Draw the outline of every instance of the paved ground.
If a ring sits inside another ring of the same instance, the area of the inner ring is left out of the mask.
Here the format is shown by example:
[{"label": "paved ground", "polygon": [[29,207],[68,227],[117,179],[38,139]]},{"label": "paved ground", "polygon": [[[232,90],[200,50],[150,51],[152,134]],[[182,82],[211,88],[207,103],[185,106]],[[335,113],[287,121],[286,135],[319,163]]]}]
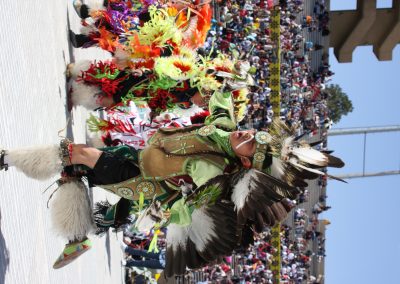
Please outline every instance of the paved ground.
[{"label": "paved ground", "polygon": [[[81,143],[85,141],[84,123],[87,113],[80,109],[73,111],[72,116],[66,109],[66,82],[63,74],[66,63],[83,58],[97,58],[103,56],[99,51],[91,50],[73,52],[68,42],[67,34],[69,23],[74,30],[78,30],[79,20],[72,8],[71,1],[37,0],[1,0],[0,6],[0,144],[8,148],[33,144],[58,143],[59,139],[57,132],[66,126],[67,118],[71,118],[70,124],[67,128],[66,135]],[[0,211],[1,215],[0,232],[0,283],[41,283],[73,284],[84,283],[121,283],[123,278],[120,262],[122,255],[114,234],[95,240],[93,249],[84,255],[74,263],[60,270],[52,270],[52,264],[63,248],[64,242],[52,233],[49,216],[46,203],[52,190],[42,193],[53,181],[38,182],[27,178],[12,169],[7,172],[0,172]],[[94,199],[105,198],[105,193],[94,188]]]}]

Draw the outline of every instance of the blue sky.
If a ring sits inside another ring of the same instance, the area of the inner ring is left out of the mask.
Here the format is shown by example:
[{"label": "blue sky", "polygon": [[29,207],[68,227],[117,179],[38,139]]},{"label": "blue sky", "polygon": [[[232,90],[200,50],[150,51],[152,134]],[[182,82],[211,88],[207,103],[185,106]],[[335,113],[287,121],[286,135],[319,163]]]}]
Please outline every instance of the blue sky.
[{"label": "blue sky", "polygon": [[[331,284],[361,283],[365,284],[380,283],[400,283],[396,274],[400,267],[400,205],[400,175],[393,176],[350,179],[348,184],[330,181],[328,187],[328,204],[333,207],[320,218],[328,218],[332,223],[328,226],[327,233],[326,283]],[[331,51],[330,63],[331,69],[335,73],[332,83],[339,84],[349,96],[353,103],[354,111],[332,128],[395,125],[400,125],[400,88],[400,45],[394,50],[392,62],[379,62],[372,51],[372,47],[358,47],[353,54],[353,63],[339,64]],[[400,169],[400,132],[367,135],[366,172],[370,172]],[[330,173],[344,173],[363,172],[363,135],[351,135],[353,136],[330,137],[328,141],[329,148],[335,150],[335,154],[341,157],[346,163],[346,167]],[[355,8],[356,1],[331,0],[331,10],[350,9]],[[391,1],[378,1],[378,7],[391,7]]]}]

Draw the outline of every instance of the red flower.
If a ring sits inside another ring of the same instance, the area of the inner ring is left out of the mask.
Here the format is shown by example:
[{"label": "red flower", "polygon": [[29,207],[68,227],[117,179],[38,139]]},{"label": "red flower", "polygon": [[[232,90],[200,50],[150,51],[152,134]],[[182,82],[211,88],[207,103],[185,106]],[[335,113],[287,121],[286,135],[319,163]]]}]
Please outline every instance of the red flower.
[{"label": "red flower", "polygon": [[232,92],[233,96],[235,99],[239,97],[240,93],[240,90],[236,90]]},{"label": "red flower", "polygon": [[189,65],[185,65],[185,64],[181,62],[177,62],[177,61],[172,64],[183,72],[183,73],[188,71],[191,70],[191,66]]},{"label": "red flower", "polygon": [[105,95],[111,97],[120,89],[119,84],[129,76],[127,75],[120,78],[116,79],[119,71],[116,65],[112,62],[105,62],[99,61],[92,63],[88,70],[82,72],[82,75],[77,79],[78,83],[80,80],[89,85],[99,86]]},{"label": "red flower", "polygon": [[218,71],[222,71],[230,73],[231,71],[232,70],[225,66],[215,66],[215,70]]}]

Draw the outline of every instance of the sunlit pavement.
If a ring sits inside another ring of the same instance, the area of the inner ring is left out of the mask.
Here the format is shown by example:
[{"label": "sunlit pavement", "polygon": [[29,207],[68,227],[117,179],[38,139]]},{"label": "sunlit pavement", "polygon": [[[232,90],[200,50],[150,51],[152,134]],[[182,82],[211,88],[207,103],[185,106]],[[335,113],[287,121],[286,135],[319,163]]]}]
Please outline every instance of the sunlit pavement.
[{"label": "sunlit pavement", "polygon": [[[74,31],[79,31],[79,20],[72,7],[72,1],[54,0],[29,1],[25,0],[1,0],[0,6],[0,144],[6,148],[59,142],[58,130],[67,129],[61,133],[79,142],[85,142],[85,121],[87,113],[81,109],[74,110],[71,116],[66,109],[66,82],[64,74],[66,63],[85,58],[100,58],[106,56],[100,51],[95,49],[74,51],[69,44],[67,34],[69,24]],[[42,192],[57,179],[41,182],[27,178],[13,169],[6,172],[0,172],[0,210],[1,214],[0,249],[0,283],[55,283],[60,284],[121,283],[123,278],[120,261],[122,257],[116,235],[112,233],[101,238],[92,237],[94,248],[66,267],[55,271],[52,266],[64,246],[64,240],[58,237],[52,232],[48,210],[46,206],[49,197],[56,187],[54,185],[44,193]],[[95,200],[108,198],[111,202],[115,201],[115,197],[95,188],[93,194]],[[70,116],[70,122],[67,128],[67,121]]]}]

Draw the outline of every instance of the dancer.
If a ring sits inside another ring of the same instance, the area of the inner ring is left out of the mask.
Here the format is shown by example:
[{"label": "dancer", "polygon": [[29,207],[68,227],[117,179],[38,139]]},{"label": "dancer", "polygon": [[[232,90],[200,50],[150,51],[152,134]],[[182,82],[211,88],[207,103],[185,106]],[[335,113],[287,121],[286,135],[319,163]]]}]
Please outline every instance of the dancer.
[{"label": "dancer", "polygon": [[[108,9],[96,11],[78,1],[74,1],[74,6],[81,17],[86,19],[90,15],[101,15],[100,20],[95,20],[96,36],[72,36],[74,45],[82,37],[82,42],[79,46],[97,43],[114,54],[113,59],[108,61],[80,62],[68,66],[67,74],[71,79],[71,101],[73,105],[81,105],[89,109],[95,109],[99,107],[105,107],[109,108],[121,103],[125,103],[129,100],[145,100],[156,115],[162,111],[173,109],[177,106],[187,108],[194,104],[201,106],[206,106],[213,90],[208,87],[216,87],[215,79],[206,79],[209,61],[200,57],[194,50],[203,44],[211,21],[211,12],[210,5],[206,3],[190,3],[186,6],[175,3],[159,7],[146,2],[139,8],[134,8],[130,1],[114,0],[106,3]],[[136,23],[139,14],[147,16],[146,22],[140,25]],[[121,26],[137,27],[132,29]],[[84,43],[88,38],[92,41]]]},{"label": "dancer", "polygon": [[94,46],[98,46],[103,49],[112,53],[114,53],[117,46],[121,38],[120,37],[137,28],[140,18],[144,19],[148,18],[146,3],[143,3],[135,10],[131,1],[119,0],[103,1],[102,5],[94,6],[83,4],[81,0],[74,0],[73,5],[77,14],[82,20],[81,34],[75,34],[71,29],[69,32],[71,42],[74,47],[79,48],[86,48]]},{"label": "dancer", "polygon": [[[106,205],[95,212],[97,231],[103,232],[110,226],[118,227],[126,221],[133,207],[132,201],[143,195],[146,199],[158,198],[159,203],[151,203],[138,220],[138,227],[148,228],[163,220],[163,205],[170,209],[170,218],[165,223],[167,230],[166,275],[183,274],[186,268],[197,268],[228,254],[238,245],[249,239],[248,235],[253,233],[250,228],[254,226],[260,231],[264,225],[271,226],[284,219],[291,208],[284,198],[294,199],[299,192],[295,185],[305,186],[304,178],[310,179],[327,174],[315,168],[330,166],[341,167],[345,164],[339,159],[312,149],[307,145],[299,142],[292,136],[295,131],[276,121],[270,133],[251,130],[227,132],[212,124],[179,129],[161,129],[154,135],[145,149],[139,152],[126,146],[114,148],[98,149],[65,141],[58,146],[1,151],[0,165],[3,170],[13,166],[32,178],[43,179],[51,177],[64,168],[62,182],[55,197],[64,201],[61,206],[54,201],[53,206],[59,231],[77,247],[86,241],[86,235],[92,230],[91,216],[84,202],[88,203],[80,177],[85,176],[89,182],[123,197],[115,206]],[[59,267],[73,260],[77,254],[70,256],[66,250],[72,250],[68,244],[60,259],[56,262],[55,267]],[[68,212],[68,217],[60,218],[63,210]],[[73,169],[70,165],[85,165]],[[176,199],[171,206],[167,205],[172,199]],[[184,180],[184,186],[180,186],[180,180]]]},{"label": "dancer", "polygon": [[[139,5],[130,1],[118,0],[104,1],[103,6],[97,7],[90,7],[79,0],[75,0],[73,4],[76,12],[82,20],[81,34],[76,34],[72,31],[69,31],[72,45],[77,48],[85,48],[93,46],[97,46],[113,54],[119,49],[130,52],[134,57],[138,47],[149,47],[148,40],[159,40],[163,37],[161,44],[158,48],[168,45],[173,48],[177,45],[184,45],[194,49],[203,45],[211,23],[212,12],[211,7],[208,3],[202,3],[199,1],[189,2],[181,1],[177,2],[173,1],[168,1],[164,4],[160,1],[141,1]],[[152,33],[156,38],[151,39]]]},{"label": "dancer", "polygon": [[[121,104],[127,105],[129,101],[138,102],[146,102],[152,111],[153,117],[164,111],[173,111],[177,108],[182,109],[187,109],[195,105],[205,108],[215,92],[219,98],[233,100],[234,105],[232,110],[235,117],[234,122],[238,122],[243,119],[247,104],[248,85],[252,85],[252,79],[247,73],[249,67],[248,63],[239,61],[235,63],[221,55],[221,56],[212,60],[205,60],[200,63],[195,53],[188,49],[180,48],[182,54],[169,57],[161,57],[155,59],[151,68],[138,69],[134,70],[128,69],[119,69],[113,61],[98,62],[82,61],[76,64],[69,64],[67,72],[72,80],[71,87],[71,100],[73,105],[81,105],[90,110],[102,107],[111,108]],[[187,116],[195,115],[195,111]]]},{"label": "dancer", "polygon": [[82,61],[76,64],[70,64],[68,67],[68,73],[72,80],[70,92],[73,106],[80,105],[90,110],[103,107],[106,108],[111,108],[117,105],[123,104],[127,105],[130,100],[147,102],[152,111],[157,114],[168,109],[172,109],[176,107],[187,108],[194,103],[205,106],[205,100],[197,87],[190,87],[189,80],[180,81],[171,79],[167,80],[156,73],[149,70],[145,71],[139,70],[119,69],[116,64],[111,61],[100,61],[94,62],[86,61]]}]

